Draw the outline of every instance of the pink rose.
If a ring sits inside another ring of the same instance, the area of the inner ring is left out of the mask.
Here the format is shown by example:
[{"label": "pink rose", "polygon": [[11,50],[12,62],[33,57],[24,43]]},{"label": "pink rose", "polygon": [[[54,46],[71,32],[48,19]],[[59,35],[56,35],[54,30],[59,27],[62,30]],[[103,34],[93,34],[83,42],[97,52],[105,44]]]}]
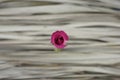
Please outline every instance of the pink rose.
[{"label": "pink rose", "polygon": [[66,41],[70,40],[69,39],[68,35],[63,31],[57,31],[53,33],[51,37],[51,42],[56,48],[63,49],[66,45]]}]

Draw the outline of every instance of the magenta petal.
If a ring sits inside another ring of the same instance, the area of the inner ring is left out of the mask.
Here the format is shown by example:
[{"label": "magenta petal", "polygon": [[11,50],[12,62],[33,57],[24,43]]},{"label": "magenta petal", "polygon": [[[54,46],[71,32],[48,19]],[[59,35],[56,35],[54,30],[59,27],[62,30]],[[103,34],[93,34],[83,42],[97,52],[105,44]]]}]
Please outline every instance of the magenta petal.
[{"label": "magenta petal", "polygon": [[65,40],[69,40],[69,38],[67,34],[63,31],[60,31],[60,33],[64,38]]},{"label": "magenta petal", "polygon": [[62,49],[66,46],[64,45],[55,45],[57,49],[58,48]]},{"label": "magenta petal", "polygon": [[59,32],[60,31],[58,31],[54,32],[51,36],[51,43],[54,44],[54,40],[55,38]]}]

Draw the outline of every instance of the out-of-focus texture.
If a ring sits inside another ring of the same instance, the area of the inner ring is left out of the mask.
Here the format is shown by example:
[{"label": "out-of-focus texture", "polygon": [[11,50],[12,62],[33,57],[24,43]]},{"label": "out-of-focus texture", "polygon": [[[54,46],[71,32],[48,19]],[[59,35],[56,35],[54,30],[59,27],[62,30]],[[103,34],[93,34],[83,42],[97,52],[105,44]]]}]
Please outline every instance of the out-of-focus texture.
[{"label": "out-of-focus texture", "polygon": [[[120,0],[0,0],[0,79],[13,80],[19,80],[17,79],[24,80],[120,80]],[[64,30],[69,35],[70,39],[66,48],[62,51],[58,53],[55,53],[53,47],[50,42],[51,33],[57,30]]]}]

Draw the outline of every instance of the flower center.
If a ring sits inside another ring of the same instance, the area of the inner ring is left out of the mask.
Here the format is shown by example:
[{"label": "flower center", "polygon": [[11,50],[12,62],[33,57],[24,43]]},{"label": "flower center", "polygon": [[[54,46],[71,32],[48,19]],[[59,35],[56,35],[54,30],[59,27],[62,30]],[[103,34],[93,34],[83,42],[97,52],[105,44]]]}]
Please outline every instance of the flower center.
[{"label": "flower center", "polygon": [[57,36],[59,37],[55,38],[55,42],[58,46],[59,45],[63,44],[64,40],[62,36]]}]

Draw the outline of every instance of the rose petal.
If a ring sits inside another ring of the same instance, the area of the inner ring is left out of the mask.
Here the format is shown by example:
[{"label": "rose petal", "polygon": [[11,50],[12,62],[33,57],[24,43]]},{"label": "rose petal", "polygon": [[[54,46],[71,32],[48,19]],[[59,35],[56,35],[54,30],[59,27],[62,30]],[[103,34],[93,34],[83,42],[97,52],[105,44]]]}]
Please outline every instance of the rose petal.
[{"label": "rose petal", "polygon": [[66,46],[64,44],[60,45],[54,45],[58,48],[60,48],[62,49]]},{"label": "rose petal", "polygon": [[64,38],[65,40],[69,40],[69,38],[67,34],[63,31],[60,31],[60,33]]},{"label": "rose petal", "polygon": [[54,44],[55,43],[54,40],[57,35],[58,35],[59,31],[54,32],[51,36],[52,36],[51,39],[51,43]]}]

